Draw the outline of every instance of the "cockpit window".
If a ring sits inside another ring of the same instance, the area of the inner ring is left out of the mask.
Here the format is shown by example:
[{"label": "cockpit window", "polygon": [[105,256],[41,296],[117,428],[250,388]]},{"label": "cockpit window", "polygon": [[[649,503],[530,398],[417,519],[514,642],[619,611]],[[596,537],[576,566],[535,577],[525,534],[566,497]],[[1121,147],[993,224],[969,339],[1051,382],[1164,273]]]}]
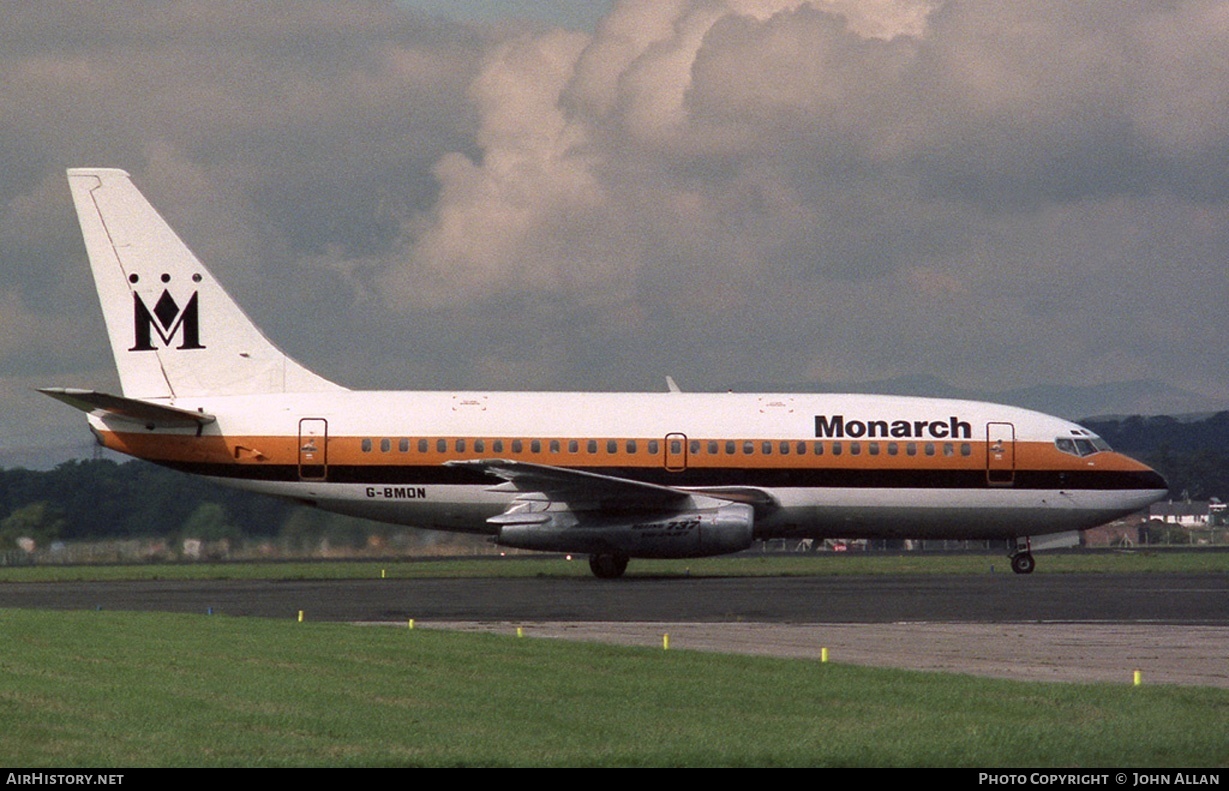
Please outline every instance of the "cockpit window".
[{"label": "cockpit window", "polygon": [[1057,437],[1054,442],[1058,450],[1080,457],[1084,457],[1101,452],[1107,452],[1111,450],[1110,446],[1104,440],[1086,431],[1081,436],[1065,437]]}]

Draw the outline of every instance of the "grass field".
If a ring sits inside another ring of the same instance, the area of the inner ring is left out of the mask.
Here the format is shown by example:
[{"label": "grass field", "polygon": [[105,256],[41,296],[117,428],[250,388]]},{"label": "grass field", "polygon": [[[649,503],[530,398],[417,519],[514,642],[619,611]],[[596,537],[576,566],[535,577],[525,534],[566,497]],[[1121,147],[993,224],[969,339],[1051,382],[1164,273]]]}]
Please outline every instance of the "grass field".
[{"label": "grass field", "polygon": [[[101,565],[0,567],[0,582],[57,581],[100,581],[172,579],[349,579],[385,576],[389,578],[532,577],[591,576],[585,557],[570,560],[557,556],[523,556],[510,558],[256,563],[252,562]],[[627,572],[629,576],[777,576],[863,574],[972,574],[1011,573],[1009,561],[1003,554],[947,554],[825,553],[812,555],[780,554],[753,554],[684,560],[633,560]],[[1229,552],[1206,551],[1143,550],[1115,552],[1038,553],[1037,573],[1229,573]]]},{"label": "grass field", "polygon": [[1229,690],[1189,687],[1026,683],[781,659],[589,645],[528,638],[188,615],[0,610],[0,765],[39,767],[240,766],[557,766],[995,766],[1200,767],[1229,765]]}]

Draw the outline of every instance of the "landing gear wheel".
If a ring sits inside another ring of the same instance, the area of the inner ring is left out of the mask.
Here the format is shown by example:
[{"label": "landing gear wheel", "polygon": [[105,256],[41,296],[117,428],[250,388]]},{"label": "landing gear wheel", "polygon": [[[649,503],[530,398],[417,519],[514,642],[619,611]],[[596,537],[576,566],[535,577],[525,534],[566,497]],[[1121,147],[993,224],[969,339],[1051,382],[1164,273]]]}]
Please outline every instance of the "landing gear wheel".
[{"label": "landing gear wheel", "polygon": [[1022,552],[1011,556],[1011,562],[1012,570],[1017,574],[1031,574],[1035,568],[1035,561],[1030,552]]},{"label": "landing gear wheel", "polygon": [[624,574],[629,560],[627,556],[614,554],[595,554],[589,556],[589,564],[592,572],[596,577],[604,579],[612,579],[620,577]]}]

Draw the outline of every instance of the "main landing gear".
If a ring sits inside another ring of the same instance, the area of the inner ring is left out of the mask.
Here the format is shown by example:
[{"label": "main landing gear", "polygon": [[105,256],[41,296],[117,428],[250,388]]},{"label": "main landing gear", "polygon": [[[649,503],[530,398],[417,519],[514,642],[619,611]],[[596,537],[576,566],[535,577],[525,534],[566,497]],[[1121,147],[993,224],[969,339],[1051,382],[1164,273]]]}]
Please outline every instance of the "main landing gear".
[{"label": "main landing gear", "polygon": [[629,560],[628,556],[612,553],[589,555],[589,564],[592,572],[596,577],[604,579],[614,579],[622,576],[626,570]]},{"label": "main landing gear", "polygon": [[1010,556],[1012,569],[1015,574],[1031,574],[1035,568],[1035,561],[1031,553],[1031,540],[1026,536],[1022,542],[1018,538],[1016,549]]},{"label": "main landing gear", "polygon": [[1011,564],[1013,572],[1017,574],[1028,574],[1032,573],[1035,567],[1035,561],[1030,552],[1023,552],[1015,554],[1011,558]]}]

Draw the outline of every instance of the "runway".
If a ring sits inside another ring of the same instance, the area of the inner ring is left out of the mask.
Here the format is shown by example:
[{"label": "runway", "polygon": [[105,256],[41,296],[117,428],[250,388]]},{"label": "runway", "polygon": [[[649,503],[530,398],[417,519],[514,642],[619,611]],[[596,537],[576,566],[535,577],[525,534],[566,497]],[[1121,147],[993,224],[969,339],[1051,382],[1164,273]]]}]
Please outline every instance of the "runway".
[{"label": "runway", "polygon": [[610,581],[583,578],[279,581],[195,581],[0,583],[0,608],[141,610],[295,619],[301,610],[306,620],[390,624],[404,628],[412,618],[418,628],[483,629],[536,636],[658,646],[669,633],[672,648],[814,657],[826,646],[833,662],[956,671],[1010,678],[1129,683],[1138,669],[1147,683],[1177,683],[1229,687],[1229,575],[1000,574],[736,578],[636,577]]}]

